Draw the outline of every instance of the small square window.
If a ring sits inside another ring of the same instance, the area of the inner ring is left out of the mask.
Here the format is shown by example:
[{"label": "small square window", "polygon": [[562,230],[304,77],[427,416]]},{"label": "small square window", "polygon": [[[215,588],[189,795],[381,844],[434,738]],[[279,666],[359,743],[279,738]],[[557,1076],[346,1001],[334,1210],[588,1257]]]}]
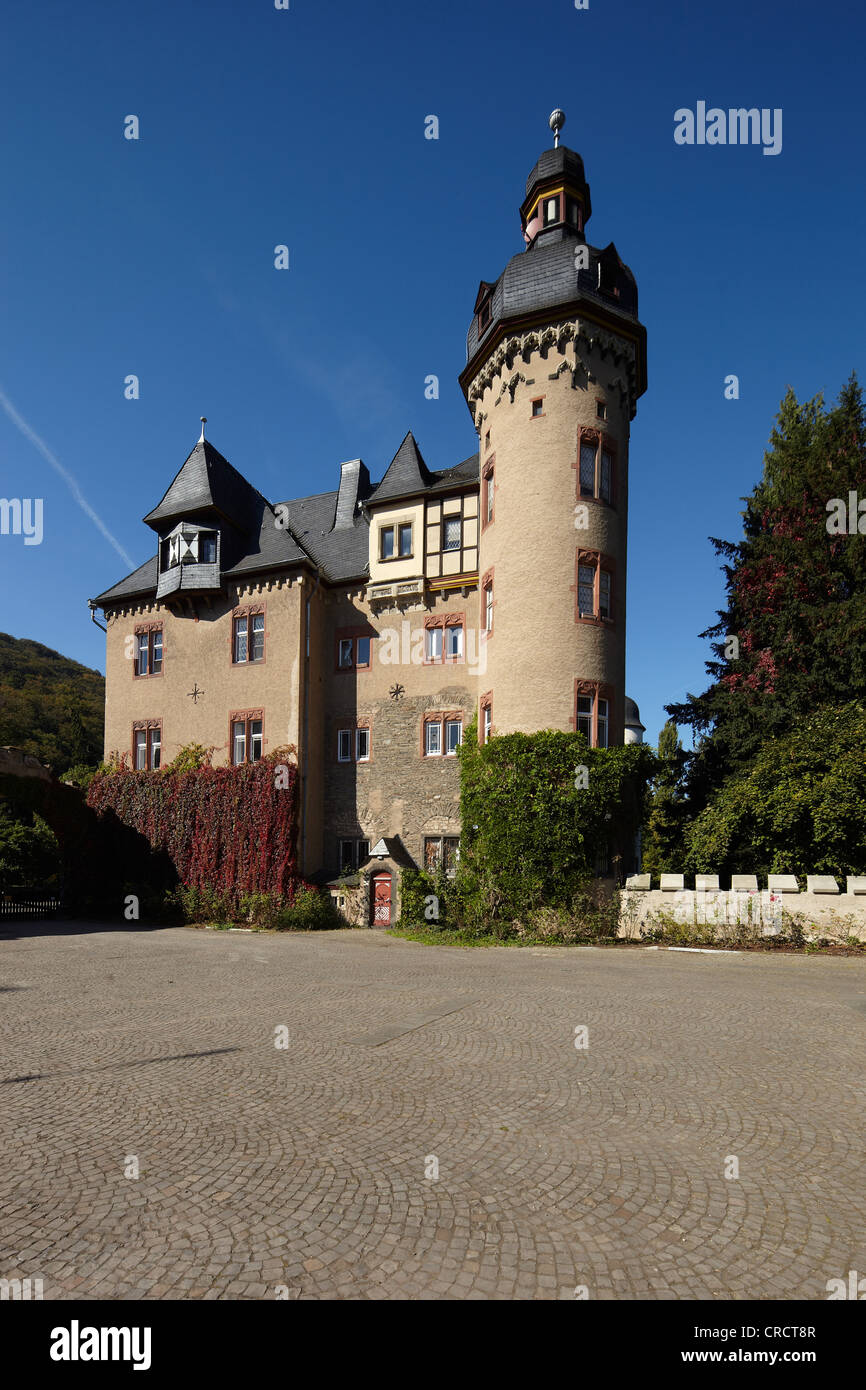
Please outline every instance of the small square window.
[{"label": "small square window", "polygon": [[461,542],[462,524],[460,518],[447,518],[445,521],[444,530],[443,551],[455,551],[461,549]]},{"label": "small square window", "polygon": [[533,418],[540,417],[543,413],[543,398],[532,400],[531,407],[531,414]]}]

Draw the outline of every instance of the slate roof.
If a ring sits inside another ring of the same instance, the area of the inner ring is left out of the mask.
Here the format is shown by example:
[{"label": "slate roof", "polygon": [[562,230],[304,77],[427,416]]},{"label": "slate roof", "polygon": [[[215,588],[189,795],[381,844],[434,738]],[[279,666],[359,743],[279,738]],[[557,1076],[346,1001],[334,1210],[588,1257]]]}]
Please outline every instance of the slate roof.
[{"label": "slate roof", "polygon": [[[366,507],[404,497],[435,494],[479,482],[479,457],[477,453],[453,467],[436,471],[428,468],[410,431],[398,450],[378,487],[371,488],[367,468],[358,460],[342,466],[342,488],[272,505],[209,444],[196,446],[158,506],[143,519],[163,531],[181,515],[215,510],[247,532],[242,557],[221,573],[230,578],[307,563],[319,571],[326,582],[341,583],[367,580],[369,557],[369,513]],[[153,557],[91,602],[99,606],[137,596],[155,595],[158,577],[158,556]],[[277,526],[277,507],[285,509],[289,526]],[[235,506],[234,514],[224,508]]]},{"label": "slate roof", "polygon": [[[608,309],[633,319],[637,318],[637,286],[631,271],[620,260],[612,243],[604,250],[589,246],[589,268],[575,272],[575,249],[582,244],[570,230],[562,229],[547,235],[552,239],[536,244],[511,258],[495,285],[491,301],[491,319],[479,338],[477,315],[473,315],[467,336],[467,361],[471,361],[481,342],[490,337],[498,323],[503,320],[557,307],[585,296],[602,304]],[[617,276],[620,293],[618,297],[598,289],[598,262],[609,261],[613,255],[619,268]]]},{"label": "slate roof", "polygon": [[[580,187],[586,185],[585,173],[583,160],[579,154],[565,146],[560,146],[543,152],[530,173],[526,183],[526,198],[528,199],[537,183],[560,176],[575,183]],[[586,219],[590,216],[587,210]]]},{"label": "slate roof", "polygon": [[261,503],[267,504],[261,494],[207,441],[199,441],[187,458],[160,502],[143,520],[155,529],[160,529],[162,523],[196,512],[214,510],[233,522],[244,527],[253,519]]},{"label": "slate roof", "polygon": [[424,491],[431,484],[432,476],[419,450],[411,430],[405,437],[381,481],[371,494],[370,502],[375,503],[408,496]]}]

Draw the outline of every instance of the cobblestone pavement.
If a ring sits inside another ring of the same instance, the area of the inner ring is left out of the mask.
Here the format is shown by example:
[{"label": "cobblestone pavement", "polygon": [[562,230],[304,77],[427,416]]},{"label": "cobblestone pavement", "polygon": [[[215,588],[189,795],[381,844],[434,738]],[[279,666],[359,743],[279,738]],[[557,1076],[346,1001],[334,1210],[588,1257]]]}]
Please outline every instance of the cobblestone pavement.
[{"label": "cobblestone pavement", "polygon": [[[108,932],[50,926],[51,934],[0,935],[0,1278],[42,1277],[47,1298],[274,1298],[281,1284],[292,1298],[573,1298],[581,1285],[591,1299],[826,1298],[826,1280],[866,1271],[866,1195],[863,1124],[866,963],[852,958],[685,954],[657,951],[427,948],[370,931],[294,937],[174,930]],[[588,1027],[588,1048],[576,1048],[575,1028]]]}]

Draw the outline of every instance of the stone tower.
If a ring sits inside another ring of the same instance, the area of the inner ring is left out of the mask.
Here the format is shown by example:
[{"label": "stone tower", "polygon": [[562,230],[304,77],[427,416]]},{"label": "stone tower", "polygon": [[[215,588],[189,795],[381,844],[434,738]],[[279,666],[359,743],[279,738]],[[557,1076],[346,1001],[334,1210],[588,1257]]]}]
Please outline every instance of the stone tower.
[{"label": "stone tower", "polygon": [[628,457],[630,423],[646,384],[646,333],[638,318],[637,285],[612,242],[602,250],[587,244],[585,229],[591,214],[590,190],[580,155],[558,144],[563,113],[550,117],[555,141],[531,169],[520,211],[525,249],[511,259],[497,280],[480,284],[467,340],[467,365],[459,378],[480,439],[480,612],[486,650],[480,728],[499,732],[582,729],[595,745],[624,743]]}]

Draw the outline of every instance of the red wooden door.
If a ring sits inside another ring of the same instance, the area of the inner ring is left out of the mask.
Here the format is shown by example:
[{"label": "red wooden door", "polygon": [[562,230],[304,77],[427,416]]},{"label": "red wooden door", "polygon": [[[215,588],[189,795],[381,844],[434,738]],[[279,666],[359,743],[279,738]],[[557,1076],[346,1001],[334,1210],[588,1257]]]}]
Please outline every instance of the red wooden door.
[{"label": "red wooden door", "polygon": [[372,910],[372,924],[376,926],[386,926],[390,924],[391,918],[391,901],[392,881],[390,873],[376,874],[373,879]]}]

